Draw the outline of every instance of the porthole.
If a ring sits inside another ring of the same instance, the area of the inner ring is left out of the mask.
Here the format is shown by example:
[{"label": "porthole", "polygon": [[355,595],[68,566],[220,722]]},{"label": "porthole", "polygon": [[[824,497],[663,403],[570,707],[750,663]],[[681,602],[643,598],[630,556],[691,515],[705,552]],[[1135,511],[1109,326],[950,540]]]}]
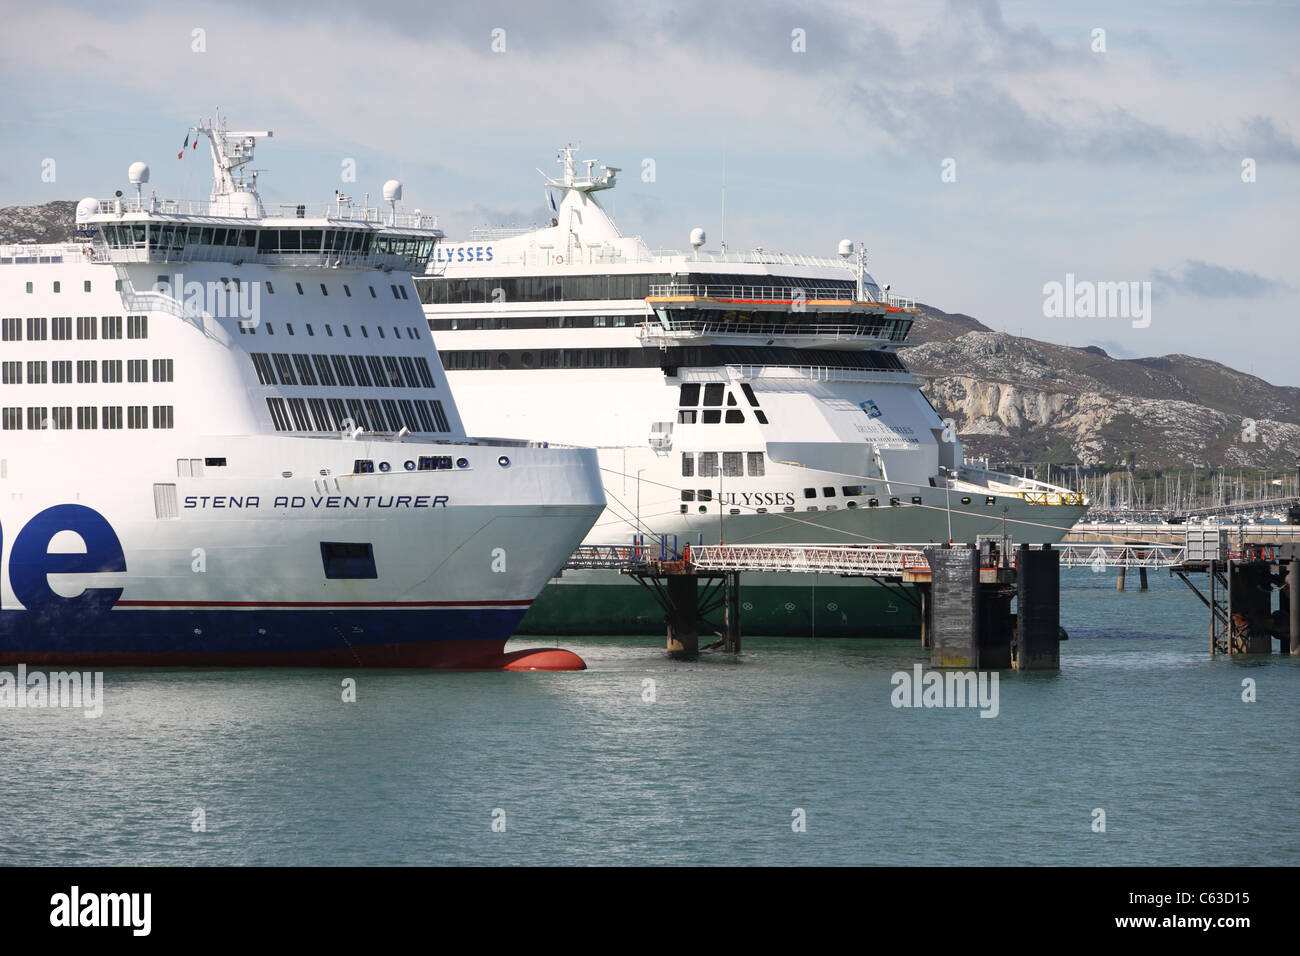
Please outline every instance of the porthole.
[{"label": "porthole", "polygon": [[701,514],[707,513],[707,507],[702,505],[701,505],[698,510]]},{"label": "porthole", "polygon": [[404,463],[404,468],[408,471],[412,471],[416,469],[416,464],[414,460],[406,460]]},{"label": "porthole", "polygon": [[857,502],[853,501],[849,501],[846,506],[850,509],[856,509],[858,506]]},{"label": "porthole", "polygon": [[968,496],[963,496],[960,500],[962,504],[969,505],[972,499]]},{"label": "porthole", "polygon": [[458,458],[456,463],[458,468],[465,468],[469,467],[469,461],[465,458]]},{"label": "porthole", "polygon": [[503,455],[498,458],[498,463],[500,467],[504,468],[508,468],[510,464],[510,460],[507,456]]},{"label": "porthole", "polygon": [[520,362],[523,367],[527,368],[531,368],[534,363],[533,353],[525,351],[520,355]]},{"label": "porthole", "polygon": [[390,463],[383,461],[379,463],[379,470],[386,473],[386,472],[390,471],[391,467]]},{"label": "porthole", "polygon": [[924,502],[922,496],[911,496],[911,503],[914,505],[920,505]]},{"label": "porthole", "polygon": [[870,498],[867,505],[871,508],[879,507],[878,506],[879,503],[877,498]]}]

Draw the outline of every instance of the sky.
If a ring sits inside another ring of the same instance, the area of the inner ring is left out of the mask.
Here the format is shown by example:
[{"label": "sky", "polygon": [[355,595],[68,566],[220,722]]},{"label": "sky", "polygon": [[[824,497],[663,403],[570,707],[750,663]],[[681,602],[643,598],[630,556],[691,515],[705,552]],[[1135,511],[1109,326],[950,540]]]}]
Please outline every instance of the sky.
[{"label": "sky", "polygon": [[[257,150],[263,201],[325,203],[337,190],[376,198],[389,177],[405,183],[405,208],[436,214],[450,238],[482,225],[530,224],[546,217],[540,169],[553,174],[557,146],[580,142],[582,156],[623,168],[617,188],[601,195],[624,234],[641,234],[652,248],[687,248],[690,229],[703,226],[713,248],[721,241],[724,169],[727,246],[832,255],[843,237],[866,245],[871,274],[897,292],[1014,334],[1131,357],[1183,353],[1215,359],[1278,384],[1300,387],[1300,6],[1293,2],[1024,2],[911,0],[783,3],[726,0],[422,3],[413,0],[180,3],[104,0],[91,7],[51,0],[7,8],[0,47],[0,206],[108,195],[123,188],[131,161],[149,162],[152,189],[164,198],[205,198],[211,175],[203,150],[176,158],[188,128],[219,106],[236,128],[275,131]],[[1147,316],[1046,314],[1047,286],[1068,283],[1151,283]]]}]

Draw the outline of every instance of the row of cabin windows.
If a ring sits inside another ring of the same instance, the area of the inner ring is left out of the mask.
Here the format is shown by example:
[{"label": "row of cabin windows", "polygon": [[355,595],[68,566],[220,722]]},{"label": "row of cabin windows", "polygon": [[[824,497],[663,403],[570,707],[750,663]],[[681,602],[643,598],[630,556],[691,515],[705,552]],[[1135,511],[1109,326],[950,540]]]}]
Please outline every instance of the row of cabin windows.
[{"label": "row of cabin windows", "polygon": [[586,300],[642,300],[650,294],[650,286],[671,284],[732,286],[741,285],[801,288],[809,298],[852,298],[856,293],[856,281],[817,279],[763,274],[716,274],[691,272],[674,276],[669,274],[538,276],[476,278],[416,277],[415,282],[420,301],[426,304],[465,304],[500,302]]},{"label": "row of cabin windows", "polygon": [[[44,341],[48,338],[55,341],[69,341],[73,339],[74,324],[72,317],[0,318],[0,341],[22,341],[26,329],[26,341]],[[123,339],[123,316],[78,316],[75,321],[75,339],[80,340],[94,340],[98,338],[109,340]],[[126,317],[126,338],[131,339],[144,339],[148,337],[148,315],[133,315]]]},{"label": "row of cabin windows", "polygon": [[[721,476],[726,477],[761,477],[765,475],[765,454],[761,452],[721,452]],[[683,452],[682,457],[682,477],[718,477],[719,452]]]},{"label": "row of cabin windows", "polygon": [[276,431],[339,432],[359,427],[369,432],[399,432],[405,427],[409,432],[444,433],[451,431],[441,400],[304,398],[267,397],[267,404]]},{"label": "row of cabin windows", "polygon": [[[171,429],[175,427],[173,406],[132,405],[125,407],[125,414],[122,406],[79,406],[75,408],[75,427],[82,430],[105,429],[111,430],[125,427],[129,429]],[[74,408],[70,406],[56,406],[51,408],[41,407],[25,407],[26,426],[27,430],[71,430],[74,426]],[[3,407],[0,411],[0,427],[4,430],[24,430],[24,407]]]},{"label": "row of cabin windows", "polygon": [[[92,280],[83,280],[83,292],[88,293],[92,292]],[[34,294],[34,282],[28,280],[25,284],[25,292],[28,294]],[[52,281],[52,293],[61,293],[61,281]],[[114,291],[121,292],[124,284],[120,278],[115,283]]]},{"label": "row of cabin windows", "polygon": [[422,356],[398,356],[286,353],[258,353],[249,353],[261,385],[352,387],[435,388],[436,384],[429,360]]},{"label": "row of cabin windows", "polygon": [[648,350],[613,349],[560,349],[487,351],[445,350],[440,352],[444,367],[450,370],[473,370],[492,369],[621,368],[634,367],[633,358]]},{"label": "row of cabin windows", "polygon": [[[125,363],[126,381],[130,383],[174,382],[174,359],[152,359],[152,366],[149,359],[79,360],[75,362],[76,384],[99,383],[102,374],[102,382],[108,384],[123,382],[123,367]],[[24,364],[26,365],[26,384],[72,384],[74,364],[71,360],[30,360],[25,363],[21,361],[0,361],[0,385],[20,385],[24,383]]]},{"label": "row of cabin windows", "polygon": [[[275,335],[273,323],[254,320],[241,320],[237,323],[240,334],[257,334],[259,328],[268,335]],[[408,339],[420,341],[421,334],[417,327],[405,327],[405,334]],[[304,323],[307,336],[314,337],[316,333],[312,323]],[[333,324],[326,323],[323,327],[327,337],[334,337]],[[293,323],[285,323],[287,334],[293,337],[296,333]],[[352,337],[351,325],[345,324],[341,326],[345,337]],[[397,326],[393,326],[393,337],[401,339],[403,331]],[[380,339],[387,338],[383,326],[375,326]],[[363,338],[369,338],[368,326],[361,325],[360,331]]]},{"label": "row of cabin windows", "polygon": [[634,326],[645,321],[645,315],[607,315],[585,316],[553,315],[549,316],[526,316],[522,317],[502,316],[444,318],[429,318],[428,323],[431,331],[514,329],[593,328]]},{"label": "row of cabin windows", "polygon": [[[409,296],[404,287],[394,283],[389,286],[395,300],[409,300]],[[241,280],[237,278],[220,277],[221,283],[226,286],[233,285],[236,292],[240,290]],[[169,277],[160,274],[157,278],[157,286],[170,286]],[[274,284],[267,280],[262,283],[268,294],[275,294]],[[322,297],[329,297],[329,292],[327,283],[318,283]],[[302,282],[294,282],[297,294],[301,296],[306,294]],[[349,284],[345,283],[342,286],[345,297],[352,298],[352,293]],[[377,298],[377,292],[372,284],[368,288],[371,299]]]},{"label": "row of cabin windows", "polygon": [[471,369],[622,368],[660,368],[666,375],[677,376],[680,368],[709,368],[728,365],[783,366],[858,369],[872,371],[905,372],[905,367],[893,353],[876,350],[859,352],[830,349],[799,349],[788,347],[716,346],[673,346],[665,349],[644,348],[507,350],[440,350],[445,368],[459,370]]}]

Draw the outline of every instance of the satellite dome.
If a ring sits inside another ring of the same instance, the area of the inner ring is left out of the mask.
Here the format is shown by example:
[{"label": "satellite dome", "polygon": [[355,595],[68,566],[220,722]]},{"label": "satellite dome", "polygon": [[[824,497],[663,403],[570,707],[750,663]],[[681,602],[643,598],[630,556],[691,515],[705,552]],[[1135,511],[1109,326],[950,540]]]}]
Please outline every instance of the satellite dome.
[{"label": "satellite dome", "polygon": [[854,244],[852,240],[848,239],[841,239],[838,245],[838,253],[841,257],[848,258],[854,253]]},{"label": "satellite dome", "polygon": [[150,174],[149,166],[143,162],[136,162],[131,164],[128,170],[128,176],[130,183],[137,185],[141,184],[148,183]]},{"label": "satellite dome", "polygon": [[387,201],[393,201],[402,199],[402,183],[394,179],[384,183],[383,188],[383,198]]},{"label": "satellite dome", "polygon": [[701,247],[706,241],[706,234],[704,229],[698,227],[693,229],[690,234],[690,244],[697,249]]},{"label": "satellite dome", "polygon": [[99,211],[99,204],[96,198],[91,197],[87,197],[78,202],[75,215],[76,221],[81,222],[98,213]]}]

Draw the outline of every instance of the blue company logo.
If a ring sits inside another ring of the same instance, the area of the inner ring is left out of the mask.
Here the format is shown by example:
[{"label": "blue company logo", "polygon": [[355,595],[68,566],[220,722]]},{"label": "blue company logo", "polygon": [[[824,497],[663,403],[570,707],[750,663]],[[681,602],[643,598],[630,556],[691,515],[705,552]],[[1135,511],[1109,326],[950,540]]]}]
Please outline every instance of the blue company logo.
[{"label": "blue company logo", "polygon": [[[45,509],[30,519],[18,532],[9,554],[10,585],[16,598],[27,610],[52,617],[77,616],[110,610],[121,596],[123,588],[87,588],[74,597],[63,597],[49,586],[49,575],[113,572],[126,572],[127,568],[121,543],[108,521],[96,511],[82,505],[64,504]],[[49,544],[62,531],[71,531],[80,537],[85,547],[85,553],[49,553]],[[5,545],[3,527],[0,527],[0,557]]]},{"label": "blue company logo", "polygon": [[492,262],[494,255],[492,245],[463,246],[445,247],[435,246],[435,262],[440,263],[463,262]]},{"label": "blue company logo", "polygon": [[859,404],[859,408],[865,412],[870,419],[881,417],[882,413],[873,400],[869,399]]}]

